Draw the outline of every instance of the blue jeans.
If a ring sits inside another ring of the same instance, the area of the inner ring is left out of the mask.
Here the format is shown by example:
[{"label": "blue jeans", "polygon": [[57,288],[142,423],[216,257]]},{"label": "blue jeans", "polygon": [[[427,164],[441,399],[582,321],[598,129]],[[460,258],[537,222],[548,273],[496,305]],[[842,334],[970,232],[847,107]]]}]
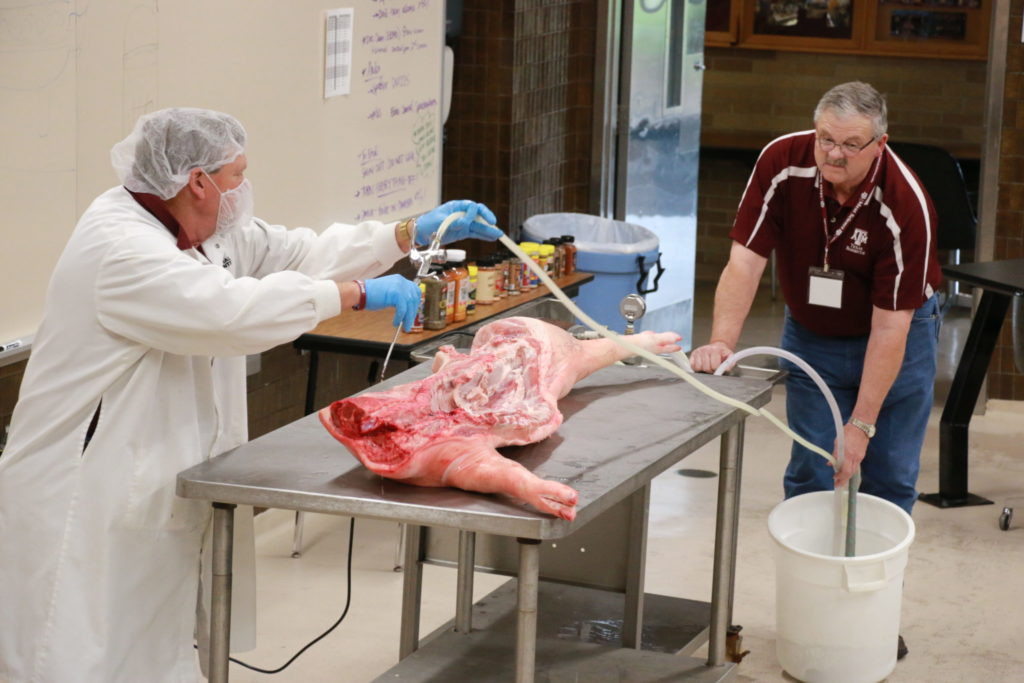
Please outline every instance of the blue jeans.
[{"label": "blue jeans", "polygon": [[[941,320],[936,295],[915,311],[908,334],[904,358],[898,375],[885,399],[877,420],[875,437],[870,440],[866,455],[861,464],[862,483],[859,490],[889,500],[910,513],[917,496],[916,485],[919,469],[921,449],[932,403],[936,366],[936,349]],[[781,347],[799,356],[818,372],[834,394],[844,423],[849,419],[856,402],[863,369],[868,337],[826,337],[811,332],[792,319],[787,310]],[[784,360],[780,363],[787,372],[787,420],[794,431],[829,452],[833,451],[836,434],[831,413],[820,391],[806,374],[792,363]],[[784,481],[786,499],[810,491],[833,490],[833,468],[820,456],[794,442]]]}]

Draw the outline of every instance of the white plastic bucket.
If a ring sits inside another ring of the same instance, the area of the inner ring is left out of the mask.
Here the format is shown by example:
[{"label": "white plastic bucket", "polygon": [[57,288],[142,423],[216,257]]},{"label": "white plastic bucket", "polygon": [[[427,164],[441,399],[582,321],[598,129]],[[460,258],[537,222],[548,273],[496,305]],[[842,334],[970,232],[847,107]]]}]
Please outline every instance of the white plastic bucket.
[{"label": "white plastic bucket", "polygon": [[913,520],[903,509],[878,497],[865,494],[857,495],[857,518],[856,557],[831,556],[834,492],[824,491],[800,495],[780,503],[769,515],[768,527],[775,544],[777,657],[785,672],[805,683],[875,683],[884,679],[895,669],[904,570],[915,531]]}]

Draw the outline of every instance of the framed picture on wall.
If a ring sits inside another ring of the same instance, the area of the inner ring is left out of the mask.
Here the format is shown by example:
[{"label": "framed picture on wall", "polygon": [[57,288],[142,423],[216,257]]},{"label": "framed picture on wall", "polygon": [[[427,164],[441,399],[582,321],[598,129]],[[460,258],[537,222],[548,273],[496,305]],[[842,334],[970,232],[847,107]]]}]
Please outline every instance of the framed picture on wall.
[{"label": "framed picture on wall", "polygon": [[779,35],[818,38],[848,39],[852,37],[853,15],[852,0],[764,0],[757,3],[754,12],[753,33],[764,35]]},{"label": "framed picture on wall", "polygon": [[871,51],[935,56],[945,58],[960,57],[984,58],[988,40],[990,8],[993,0],[876,0],[868,25],[865,47]]},{"label": "framed picture on wall", "polygon": [[853,50],[859,47],[867,0],[749,0],[745,5],[742,25],[743,41],[746,46],[810,51]]},{"label": "framed picture on wall", "polygon": [[991,11],[995,0],[707,0],[705,46],[713,46],[825,53],[841,53],[886,56],[912,56],[948,59],[986,59]]},{"label": "framed picture on wall", "polygon": [[966,14],[961,12],[940,13],[916,10],[896,10],[890,14],[890,36],[909,39],[931,39],[935,38],[955,40],[964,40],[966,33]]}]

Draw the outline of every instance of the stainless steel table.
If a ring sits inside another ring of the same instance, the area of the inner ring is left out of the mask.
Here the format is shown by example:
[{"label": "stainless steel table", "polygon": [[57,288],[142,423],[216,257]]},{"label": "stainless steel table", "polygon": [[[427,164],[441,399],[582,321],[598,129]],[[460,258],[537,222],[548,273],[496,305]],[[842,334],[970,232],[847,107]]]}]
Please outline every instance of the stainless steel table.
[{"label": "stainless steel table", "polygon": [[[213,683],[227,682],[230,609],[233,508],[238,504],[384,519],[406,523],[405,567],[400,654],[404,660],[420,647],[419,622],[423,526],[458,528],[460,535],[456,631],[470,633],[475,533],[517,538],[519,550],[516,682],[534,681],[540,541],[565,537],[631,496],[646,503],[650,481],[699,447],[722,435],[721,457],[708,659],[699,680],[721,680],[730,666],[725,663],[726,632],[731,615],[744,421],[747,413],[712,400],[660,368],[613,366],[598,372],[577,385],[559,404],[566,420],[555,434],[540,443],[502,450],[542,477],[566,482],[580,493],[576,519],[571,523],[538,512],[520,502],[502,496],[408,486],[373,475],[325,431],[313,414],[178,475],[177,492],[183,497],[212,501],[214,508],[214,562],[210,678]],[[631,588],[626,589],[624,643],[638,648],[642,607],[643,544],[634,544],[629,554]],[[758,408],[770,400],[771,384],[759,379],[701,376],[711,387]],[[374,388],[379,389],[425,377],[430,369],[417,365]],[[693,676],[693,665],[665,655],[676,668],[668,677]],[[640,507],[636,523],[646,525],[646,508]],[[633,649],[636,657],[652,654]]]}]

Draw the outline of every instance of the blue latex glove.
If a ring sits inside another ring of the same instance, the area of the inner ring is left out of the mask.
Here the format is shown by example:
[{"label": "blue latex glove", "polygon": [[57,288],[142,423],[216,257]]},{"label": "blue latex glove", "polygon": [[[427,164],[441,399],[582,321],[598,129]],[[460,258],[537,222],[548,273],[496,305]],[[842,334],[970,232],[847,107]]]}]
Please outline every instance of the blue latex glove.
[{"label": "blue latex glove", "polygon": [[403,325],[405,332],[409,332],[415,320],[419,305],[420,291],[416,284],[402,276],[397,274],[390,275],[365,281],[366,303],[364,307],[368,310],[377,310],[389,307],[395,307],[393,326]]},{"label": "blue latex glove", "polygon": [[496,223],[496,219],[492,211],[483,204],[467,200],[454,200],[445,203],[416,219],[416,242],[420,245],[428,245],[444,220],[451,214],[458,211],[465,212],[466,215],[458,219],[448,227],[442,238],[442,243],[446,244],[468,238],[472,238],[495,241],[503,234],[499,229],[479,223],[474,219],[478,216],[492,224]]}]

